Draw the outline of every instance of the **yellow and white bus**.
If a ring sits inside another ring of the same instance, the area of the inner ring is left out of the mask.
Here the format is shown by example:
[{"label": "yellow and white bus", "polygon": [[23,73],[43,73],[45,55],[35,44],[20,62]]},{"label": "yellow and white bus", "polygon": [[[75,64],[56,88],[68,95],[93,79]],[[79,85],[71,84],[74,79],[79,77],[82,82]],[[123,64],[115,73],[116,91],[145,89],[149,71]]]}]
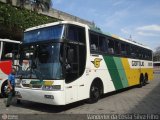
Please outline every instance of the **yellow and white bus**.
[{"label": "yellow and white bus", "polygon": [[154,77],[155,79],[159,79],[160,77],[160,61],[154,61],[153,63],[154,73]]},{"label": "yellow and white bus", "polygon": [[157,61],[153,62],[154,69],[155,68],[160,68],[160,61]]},{"label": "yellow and white bus", "polygon": [[10,74],[13,63],[14,64],[12,60],[14,59],[12,58],[18,54],[18,50],[20,43],[20,41],[13,40],[7,39],[0,39],[0,94],[4,97],[6,96],[7,84],[8,74]]},{"label": "yellow and white bus", "polygon": [[153,79],[153,73],[152,50],[149,48],[140,44],[103,32],[97,28],[91,27],[81,23],[65,21],[60,21],[62,22],[58,22],[42,25],[27,29],[24,33],[24,38],[22,46],[20,61],[20,66],[17,75],[16,89],[18,97],[18,100],[24,100],[54,105],[64,105],[78,101],[86,99],[91,102],[97,102],[101,95],[109,92],[114,91],[128,87],[136,85],[140,85],[141,86],[145,85],[148,81]]}]

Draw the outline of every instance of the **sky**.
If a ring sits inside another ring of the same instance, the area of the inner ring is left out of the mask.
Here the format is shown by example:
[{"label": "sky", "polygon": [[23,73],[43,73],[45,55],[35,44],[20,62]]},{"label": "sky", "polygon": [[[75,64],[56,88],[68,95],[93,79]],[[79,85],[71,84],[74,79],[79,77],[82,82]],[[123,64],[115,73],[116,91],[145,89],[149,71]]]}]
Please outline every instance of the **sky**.
[{"label": "sky", "polygon": [[53,8],[63,11],[76,16],[87,20],[95,23],[97,27],[101,28],[102,31],[107,32],[118,35],[120,37],[129,39],[131,35],[132,40],[136,41],[150,47],[151,48],[155,51],[155,47],[156,49],[160,44],[160,0],[52,0],[53,4]]}]

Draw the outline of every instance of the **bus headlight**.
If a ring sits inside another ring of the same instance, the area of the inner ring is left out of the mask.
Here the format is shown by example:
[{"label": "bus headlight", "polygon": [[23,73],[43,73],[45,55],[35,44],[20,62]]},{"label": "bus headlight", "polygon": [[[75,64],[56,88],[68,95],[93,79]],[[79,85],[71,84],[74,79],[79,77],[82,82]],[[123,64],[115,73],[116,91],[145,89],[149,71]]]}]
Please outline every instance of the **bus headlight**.
[{"label": "bus headlight", "polygon": [[20,88],[21,88],[21,80],[20,79],[16,79],[15,83],[15,87]]},{"label": "bus headlight", "polygon": [[53,85],[49,86],[44,86],[43,85],[42,90],[50,91],[59,90],[61,89],[61,85]]},{"label": "bus headlight", "polygon": [[16,83],[15,87],[20,88],[21,88],[21,84]]}]

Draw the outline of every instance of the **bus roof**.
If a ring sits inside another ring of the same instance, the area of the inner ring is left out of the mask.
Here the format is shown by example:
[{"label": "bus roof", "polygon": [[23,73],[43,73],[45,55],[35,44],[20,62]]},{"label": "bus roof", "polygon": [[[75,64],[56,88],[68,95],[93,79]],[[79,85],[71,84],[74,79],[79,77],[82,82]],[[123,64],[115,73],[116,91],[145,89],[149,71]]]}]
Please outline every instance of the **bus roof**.
[{"label": "bus roof", "polygon": [[89,26],[78,22],[70,21],[60,21],[58,22],[50,23],[41,25],[26,29],[25,32],[34,30],[46,27],[48,27],[60,24],[72,24],[84,27],[87,27],[91,30],[98,33],[109,36],[122,41],[135,45],[139,46],[140,47],[146,48],[147,49],[152,50],[152,49],[146,46],[141,44],[134,41],[128,40],[113,34],[109,33],[102,32],[102,31],[94,26]]},{"label": "bus roof", "polygon": [[0,39],[0,43],[2,41],[3,42],[7,42],[20,44],[22,42],[19,41],[7,39]]},{"label": "bus roof", "polygon": [[48,27],[60,24],[72,24],[84,27],[88,26],[86,25],[78,22],[70,21],[60,21],[58,22],[50,23],[37,26],[26,29],[24,32],[30,31],[42,28],[47,27]]}]

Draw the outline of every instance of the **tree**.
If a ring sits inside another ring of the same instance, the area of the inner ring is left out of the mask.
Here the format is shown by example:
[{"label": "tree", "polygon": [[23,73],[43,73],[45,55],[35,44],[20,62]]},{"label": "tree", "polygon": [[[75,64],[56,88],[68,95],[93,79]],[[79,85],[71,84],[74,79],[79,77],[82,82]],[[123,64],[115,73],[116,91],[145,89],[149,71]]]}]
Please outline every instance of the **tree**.
[{"label": "tree", "polygon": [[42,12],[47,11],[48,12],[52,3],[51,0],[19,0],[19,2],[18,2],[21,8],[22,8],[26,7],[24,6],[29,3],[31,5],[31,9],[34,11],[38,12],[38,11],[42,10]]},{"label": "tree", "polygon": [[30,28],[31,27],[36,26],[53,22],[60,21],[56,18],[50,17],[45,15],[34,12],[29,11],[31,10],[26,9],[22,9],[16,6],[14,6],[2,3],[1,1],[0,3],[0,34],[1,38],[6,38],[10,39],[21,40],[23,36],[23,32],[26,28]]},{"label": "tree", "polygon": [[24,3],[25,5],[26,0],[20,0],[20,7],[23,8],[24,8]]},{"label": "tree", "polygon": [[39,11],[40,10],[45,11],[49,11],[51,3],[51,0],[35,0],[35,4],[34,2],[35,6],[34,11]]},{"label": "tree", "polygon": [[12,4],[12,0],[6,0],[7,5],[8,4]]},{"label": "tree", "polygon": [[154,58],[153,56],[154,61],[160,61],[160,46],[158,47],[157,47],[155,52],[154,53]]}]

